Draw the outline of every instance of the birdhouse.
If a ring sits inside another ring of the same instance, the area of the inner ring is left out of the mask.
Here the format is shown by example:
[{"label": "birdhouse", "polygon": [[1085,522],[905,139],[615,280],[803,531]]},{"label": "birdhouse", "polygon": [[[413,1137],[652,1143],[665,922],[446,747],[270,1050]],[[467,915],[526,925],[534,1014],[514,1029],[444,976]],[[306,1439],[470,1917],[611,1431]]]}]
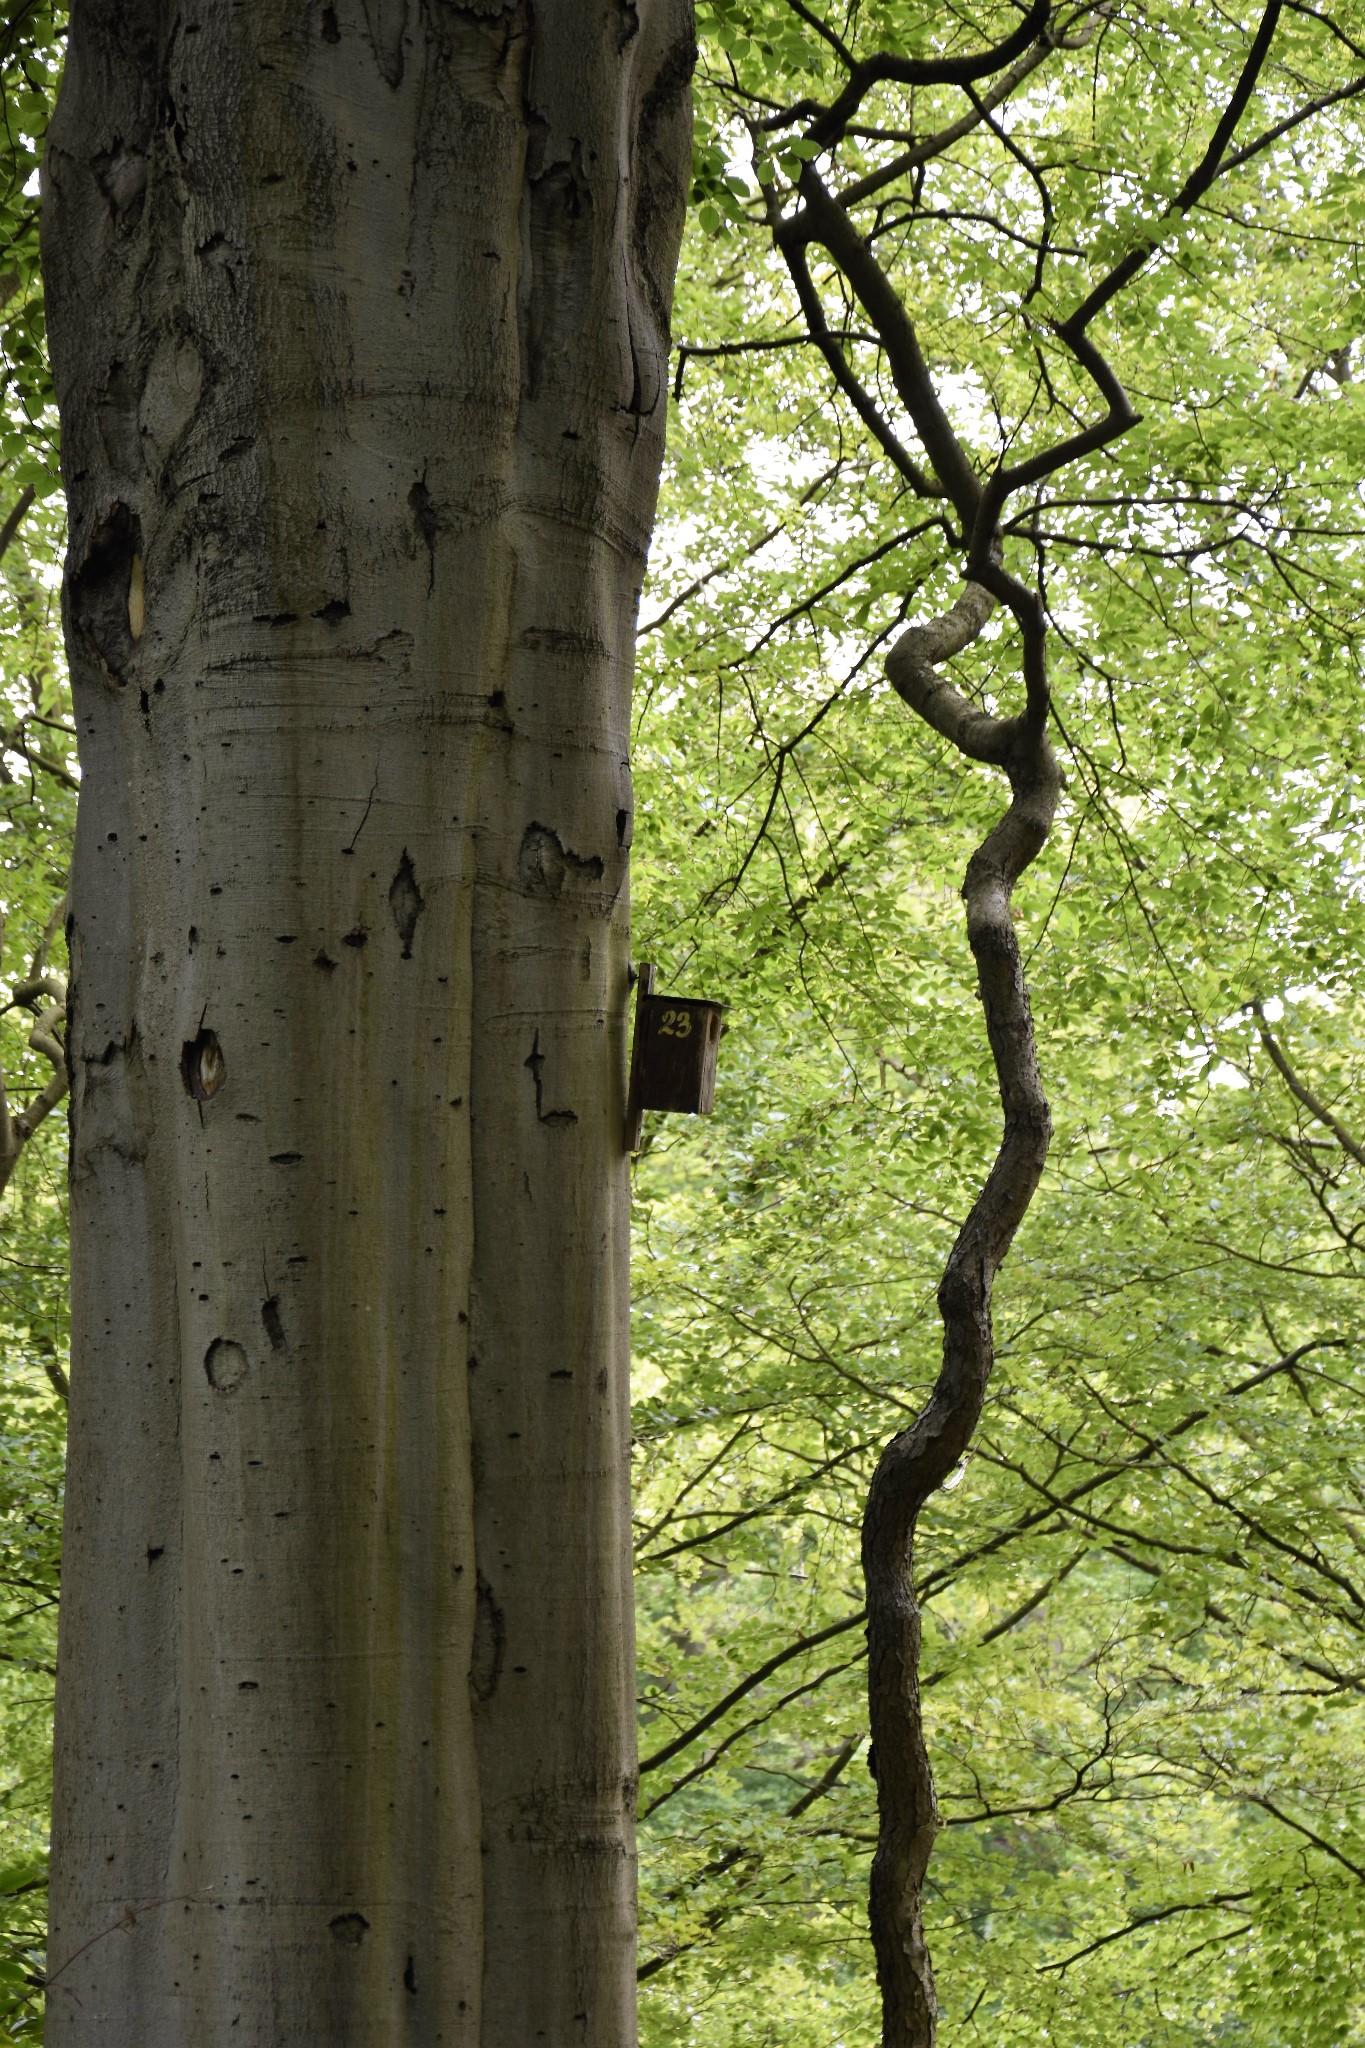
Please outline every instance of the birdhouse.
[{"label": "birdhouse", "polygon": [[631,1061],[626,1124],[626,1148],[632,1153],[639,1149],[643,1115],[646,1110],[706,1114],[712,1112],[718,1047],[724,1006],[716,1002],[655,994],[655,966],[642,964],[637,982],[635,1027]]}]

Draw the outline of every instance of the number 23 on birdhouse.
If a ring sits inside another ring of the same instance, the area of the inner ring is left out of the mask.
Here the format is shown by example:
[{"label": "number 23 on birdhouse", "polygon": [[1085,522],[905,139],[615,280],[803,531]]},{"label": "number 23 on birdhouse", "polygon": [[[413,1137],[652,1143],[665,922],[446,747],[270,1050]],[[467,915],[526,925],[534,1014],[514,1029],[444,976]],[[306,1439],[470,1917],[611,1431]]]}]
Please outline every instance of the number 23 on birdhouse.
[{"label": "number 23 on birdhouse", "polygon": [[646,963],[639,968],[626,1123],[626,1148],[631,1154],[639,1149],[644,1111],[649,1110],[710,1114],[713,1107],[717,1054],[724,1006],[715,1002],[655,994],[655,965]]}]

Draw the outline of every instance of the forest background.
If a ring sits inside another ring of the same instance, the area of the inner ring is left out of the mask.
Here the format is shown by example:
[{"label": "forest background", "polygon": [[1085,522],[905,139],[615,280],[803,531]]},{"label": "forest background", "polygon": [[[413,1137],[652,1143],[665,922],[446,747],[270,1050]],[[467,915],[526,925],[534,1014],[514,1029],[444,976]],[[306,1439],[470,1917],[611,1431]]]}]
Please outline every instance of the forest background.
[{"label": "forest background", "polygon": [[[1161,233],[1159,259],[1111,312],[1107,341],[1143,419],[1097,461],[1032,495],[1023,536],[1045,579],[1065,795],[1051,842],[1015,898],[1057,1131],[1047,1175],[997,1290],[997,1370],[974,1449],[921,1523],[926,1709],[945,1827],[930,1872],[928,1921],[949,2040],[1090,2048],[1334,2048],[1365,2035],[1365,1458],[1361,1235],[1365,1230],[1361,704],[1365,435],[1359,384],[1365,9],[1286,7],[1250,131],[1313,98],[1324,104],[1163,227],[1261,13],[1103,0],[996,121],[988,109],[876,226],[878,254],[914,313],[958,432],[982,459],[1025,431],[1047,308],[1074,300],[1075,270]],[[932,1383],[941,1339],[933,1295],[948,1247],[997,1144],[999,1112],[957,897],[964,862],[1001,803],[994,781],[905,712],[881,673],[896,632],[951,600],[959,571],[941,523],[908,500],[867,422],[840,404],[764,217],[807,158],[767,113],[829,90],[842,38],[910,51],[1000,40],[1020,10],[713,1],[699,9],[697,192],[679,286],[670,462],[639,640],[634,948],[668,987],[727,1003],[716,1116],[654,1123],[636,1171],[635,1347],[642,1786],[641,2034],[648,2048],[861,2048],[876,2037],[864,1894],[875,1807],[866,1754],[858,1525],[871,1465]],[[23,0],[3,11],[0,497],[0,1051],[13,1164],[0,1223],[0,2038],[40,2040],[46,1813],[66,1371],[64,1128],[55,1104],[66,870],[78,776],[60,643],[61,514],[37,261],[36,168],[60,62],[61,10]],[[1007,633],[993,623],[955,674],[988,707],[1008,692]],[[883,373],[835,269],[814,279],[868,390]],[[915,134],[963,115],[947,85],[912,109]]]}]

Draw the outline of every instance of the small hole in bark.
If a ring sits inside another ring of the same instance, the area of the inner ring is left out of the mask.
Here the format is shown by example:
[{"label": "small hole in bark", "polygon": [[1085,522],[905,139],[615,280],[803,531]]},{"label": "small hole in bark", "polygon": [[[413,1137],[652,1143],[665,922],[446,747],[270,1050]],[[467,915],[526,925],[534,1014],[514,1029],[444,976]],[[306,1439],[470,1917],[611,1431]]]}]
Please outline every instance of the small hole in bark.
[{"label": "small hole in bark", "polygon": [[415,1971],[415,1962],[413,1956],[408,1955],[403,1976],[404,1985],[409,1994],[415,1995],[417,1990]]},{"label": "small hole in bark", "polygon": [[225,1062],[220,1043],[212,1030],[201,1029],[194,1040],[186,1042],[182,1048],[181,1063],[182,1081],[187,1093],[194,1099],[201,1102],[208,1100],[220,1090],[225,1079]]},{"label": "small hole in bark", "polygon": [[245,1379],[248,1369],[247,1355],[241,1345],[232,1340],[217,1338],[209,1345],[204,1362],[206,1374],[211,1386],[217,1391],[228,1393],[235,1391]]},{"label": "small hole in bark", "polygon": [[339,43],[341,39],[337,16],[334,8],[329,6],[324,9],[322,17],[322,34],[324,41],[333,44]]},{"label": "small hole in bark", "polygon": [[360,1913],[345,1913],[335,1916],[329,1923],[330,1930],[335,1940],[341,1945],[358,1949],[369,1929],[369,1921]]},{"label": "small hole in bark", "polygon": [[363,928],[357,927],[344,936],[342,943],[348,947],[357,949],[366,945],[368,938],[368,934]]},{"label": "small hole in bark", "polygon": [[273,1350],[279,1350],[285,1348],[285,1337],[279,1309],[278,1297],[271,1297],[263,1303],[261,1312],[263,1327]]}]

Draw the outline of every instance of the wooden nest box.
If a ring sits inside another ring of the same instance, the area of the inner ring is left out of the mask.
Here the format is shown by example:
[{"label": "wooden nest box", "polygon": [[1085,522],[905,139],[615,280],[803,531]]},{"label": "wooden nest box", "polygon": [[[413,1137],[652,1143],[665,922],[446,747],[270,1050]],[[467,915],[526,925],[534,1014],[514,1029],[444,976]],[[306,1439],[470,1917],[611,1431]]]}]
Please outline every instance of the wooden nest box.
[{"label": "wooden nest box", "polygon": [[655,965],[642,964],[637,982],[635,1026],[630,1069],[626,1124],[626,1149],[633,1154],[639,1148],[644,1111],[651,1110],[709,1115],[713,1108],[717,1055],[724,1006],[718,1002],[655,994]]}]

